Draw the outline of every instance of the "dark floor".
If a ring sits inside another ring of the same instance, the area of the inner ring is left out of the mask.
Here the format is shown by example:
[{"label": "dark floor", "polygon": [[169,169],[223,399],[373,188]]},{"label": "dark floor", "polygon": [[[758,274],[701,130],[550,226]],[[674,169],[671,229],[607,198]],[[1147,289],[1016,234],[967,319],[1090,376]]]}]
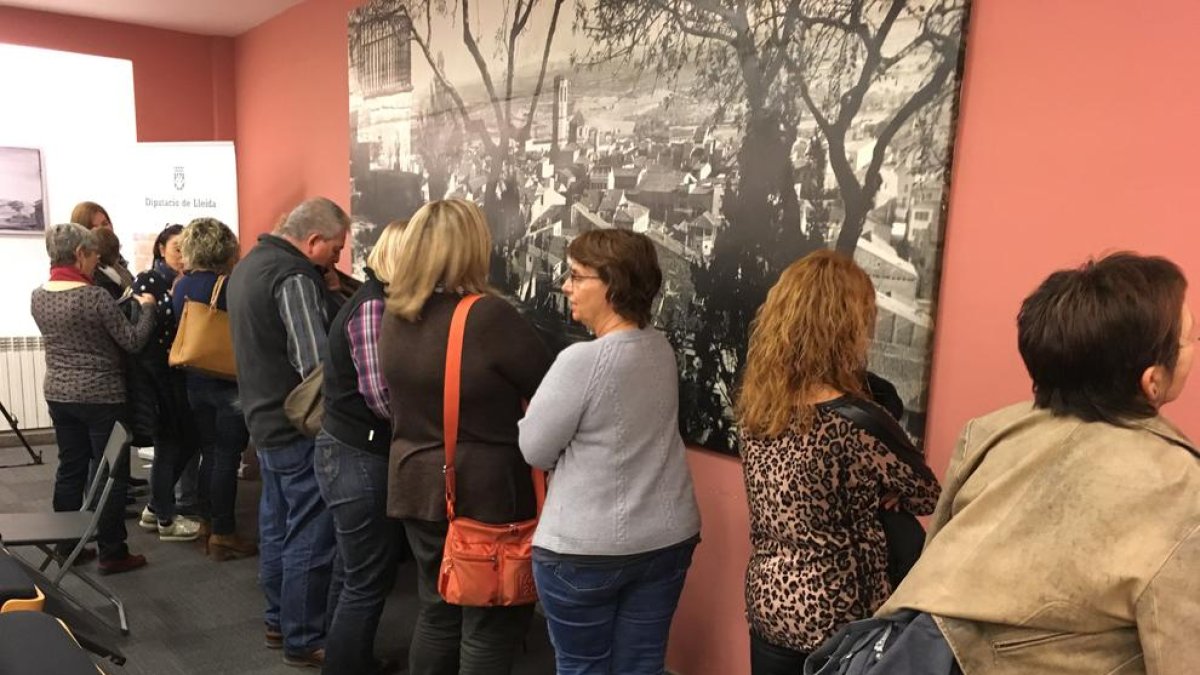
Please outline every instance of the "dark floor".
[{"label": "dark floor", "polygon": [[[122,575],[101,578],[126,604],[131,634],[123,639],[113,632],[112,639],[129,660],[122,668],[104,660],[100,665],[108,674],[169,675],[208,673],[281,674],[317,671],[284,667],[280,653],[262,647],[262,596],[256,585],[257,558],[219,563],[208,561],[199,543],[164,543],[136,526],[136,520],[127,521],[132,552],[145,554],[150,562],[146,568]],[[41,466],[0,468],[0,512],[49,511],[56,452],[53,446],[42,448],[47,463]],[[377,654],[404,662],[414,622],[417,601],[412,564],[403,567],[388,602],[376,641]],[[513,672],[520,675],[553,674],[553,655],[542,619],[536,618]],[[239,529],[244,535],[253,536],[259,482],[239,481]],[[23,448],[0,448],[0,465],[19,463],[25,458]],[[79,582],[68,578],[65,587],[90,601],[97,597]],[[134,474],[145,478],[146,472],[135,458]],[[95,563],[83,567],[88,573],[95,573]]]}]

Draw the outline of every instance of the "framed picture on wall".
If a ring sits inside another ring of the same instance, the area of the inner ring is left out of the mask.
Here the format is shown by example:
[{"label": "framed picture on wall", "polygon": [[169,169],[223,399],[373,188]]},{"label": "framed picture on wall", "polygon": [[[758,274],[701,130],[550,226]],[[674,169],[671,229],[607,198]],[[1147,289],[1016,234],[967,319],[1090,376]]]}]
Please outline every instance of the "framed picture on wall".
[{"label": "framed picture on wall", "polygon": [[467,0],[371,0],[348,13],[351,206],[356,223],[351,250],[358,269],[387,222],[407,218],[428,199],[459,198],[476,201],[487,217],[493,240],[491,282],[540,332],[553,351],[592,337],[572,317],[562,286],[568,271],[567,246],[581,232],[613,228],[642,233],[654,244],[664,276],[652,321],[674,344],[679,371],[680,425],[685,440],[713,450],[736,454],[735,400],[755,313],[786,267],[809,253],[831,248],[854,260],[874,281],[878,318],[870,358],[871,371],[893,383],[904,405],[903,424],[920,440],[924,429],[930,358],[966,23],[970,0],[764,0],[756,2],[589,0],[538,0],[472,3]]},{"label": "framed picture on wall", "polygon": [[46,195],[43,157],[40,149],[0,146],[0,234],[27,234],[44,232],[46,221]]}]

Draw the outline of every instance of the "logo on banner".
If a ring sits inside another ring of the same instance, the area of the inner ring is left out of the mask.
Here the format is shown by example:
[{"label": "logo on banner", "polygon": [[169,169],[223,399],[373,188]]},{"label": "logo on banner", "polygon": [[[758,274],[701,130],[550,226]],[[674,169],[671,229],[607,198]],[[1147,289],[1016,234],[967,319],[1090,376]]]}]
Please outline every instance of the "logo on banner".
[{"label": "logo on banner", "polygon": [[184,167],[180,166],[176,166],[174,169],[174,178],[173,183],[176,190],[181,191],[185,188],[185,180]]}]

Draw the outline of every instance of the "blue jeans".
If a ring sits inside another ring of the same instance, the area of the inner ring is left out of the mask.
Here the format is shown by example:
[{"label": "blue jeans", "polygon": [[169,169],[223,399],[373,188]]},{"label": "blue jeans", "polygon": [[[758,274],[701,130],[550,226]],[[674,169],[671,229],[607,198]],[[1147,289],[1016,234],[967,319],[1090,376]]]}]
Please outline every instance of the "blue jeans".
[{"label": "blue jeans", "polygon": [[315,466],[318,484],[335,522],[340,565],[344,579],[332,618],[325,646],[324,675],[356,675],[370,672],[376,667],[373,652],[375,638],[386,597],[393,584],[404,534],[402,524],[386,516],[388,457],[346,446],[323,432],[317,437]]},{"label": "blue jeans", "polygon": [[672,619],[680,597],[695,545],[691,542],[623,565],[589,565],[554,559],[537,549],[534,553],[534,575],[555,653],[558,675],[659,675],[664,672],[667,640]]},{"label": "blue jeans", "polygon": [[259,448],[257,452],[262,476],[262,492],[259,517],[260,533],[260,577],[267,603],[264,622],[280,629],[284,638],[284,649],[288,654],[302,655],[324,646],[327,600],[335,550],[335,538],[333,520],[320,495],[313,466],[314,444],[310,438],[289,445],[270,448]]},{"label": "blue jeans", "polygon": [[249,435],[242,412],[236,386],[209,385],[189,388],[188,397],[200,441],[202,462],[199,472],[199,494],[206,496],[212,534],[225,535],[236,533],[235,508],[238,481],[237,474],[241,456],[249,441]]}]

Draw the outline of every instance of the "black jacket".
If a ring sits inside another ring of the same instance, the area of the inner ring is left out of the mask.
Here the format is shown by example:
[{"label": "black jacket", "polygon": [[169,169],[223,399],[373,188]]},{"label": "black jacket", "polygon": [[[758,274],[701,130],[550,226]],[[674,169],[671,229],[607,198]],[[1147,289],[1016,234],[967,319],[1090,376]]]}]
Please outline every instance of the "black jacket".
[{"label": "black jacket", "polygon": [[352,359],[347,329],[350,317],[367,301],[386,299],[384,287],[375,277],[371,269],[366,269],[367,280],[341,308],[331,323],[327,348],[323,357],[324,367],[323,393],[325,410],[323,424],[323,430],[341,443],[386,457],[389,452],[391,438],[391,419],[379,419],[370,408],[358,388],[358,374]]},{"label": "black jacket", "polygon": [[228,306],[242,407],[255,445],[260,449],[268,449],[305,441],[305,436],[292,425],[282,408],[286,397],[301,381],[301,377],[289,361],[287,332],[276,300],[276,292],[286,278],[299,274],[309,277],[322,292],[326,287],[325,281],[312,262],[286,240],[269,234],[259,236],[258,243],[234,269],[228,280]]},{"label": "black jacket", "polygon": [[[152,269],[137,275],[134,288],[136,293],[149,293],[155,296],[156,302],[154,309],[157,315],[156,333],[142,350],[128,358],[127,383],[130,428],[134,438],[133,445],[140,447],[169,443],[186,444],[197,442],[186,391],[186,378],[182,371],[170,367],[168,363],[170,348],[177,328],[177,318],[173,316],[170,294],[171,283],[158,272]],[[131,312],[147,311],[135,301],[121,303],[132,307]],[[153,439],[152,443],[145,442],[147,438]]]}]

